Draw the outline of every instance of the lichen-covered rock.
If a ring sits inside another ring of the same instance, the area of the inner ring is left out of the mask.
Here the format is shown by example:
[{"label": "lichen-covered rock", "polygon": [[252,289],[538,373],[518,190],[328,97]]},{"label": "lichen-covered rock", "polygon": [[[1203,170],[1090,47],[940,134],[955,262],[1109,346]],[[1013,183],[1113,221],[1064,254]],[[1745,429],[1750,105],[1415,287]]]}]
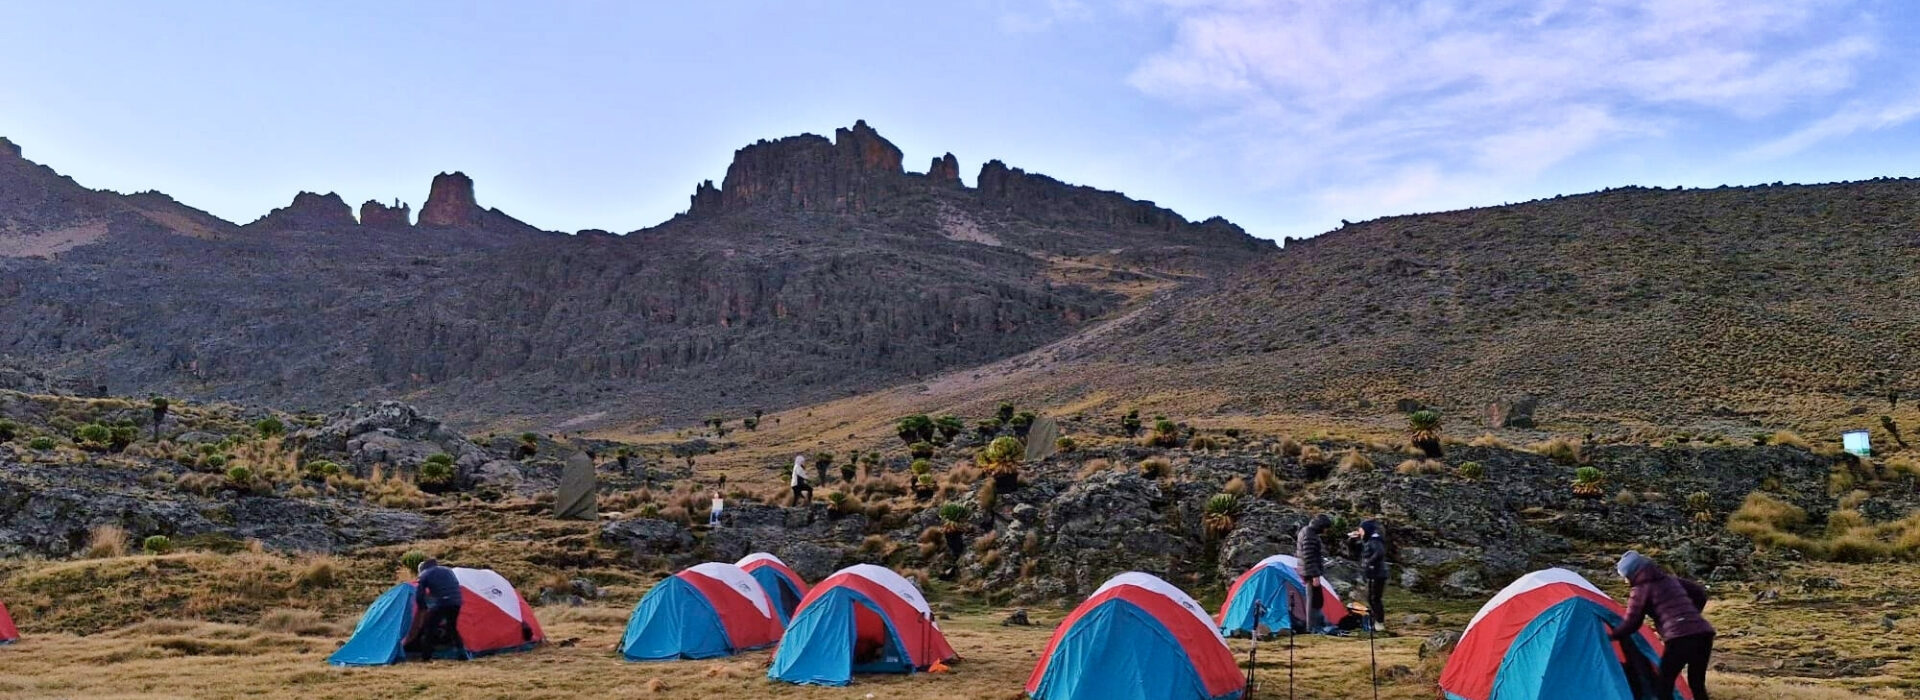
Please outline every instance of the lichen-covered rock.
[{"label": "lichen-covered rock", "polygon": [[637,518],[603,523],[599,537],[605,543],[628,548],[635,559],[651,557],[672,557],[690,552],[696,543],[692,534],[684,525],[654,518]]},{"label": "lichen-covered rock", "polygon": [[443,453],[453,456],[458,478],[465,482],[480,465],[494,460],[488,453],[459,432],[446,428],[436,419],[424,415],[411,405],[393,401],[383,401],[373,404],[354,404],[335,414],[325,426],[297,431],[292,439],[302,447],[304,459],[326,458],[347,461],[363,474],[376,463],[410,470],[432,455]]}]

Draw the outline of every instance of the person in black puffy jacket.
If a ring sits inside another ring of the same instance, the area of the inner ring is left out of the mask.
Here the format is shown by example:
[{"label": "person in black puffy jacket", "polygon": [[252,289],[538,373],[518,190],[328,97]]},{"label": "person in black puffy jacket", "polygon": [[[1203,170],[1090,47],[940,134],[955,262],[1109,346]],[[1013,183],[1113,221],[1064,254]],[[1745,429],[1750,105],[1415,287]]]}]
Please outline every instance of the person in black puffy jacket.
[{"label": "person in black puffy jacket", "polygon": [[1325,555],[1322,535],[1333,522],[1327,514],[1317,514],[1296,533],[1296,557],[1299,561],[1299,574],[1308,591],[1307,599],[1308,605],[1307,624],[1310,631],[1319,632],[1327,626],[1323,612],[1324,592],[1318,581],[1324,575]]},{"label": "person in black puffy jacket", "polygon": [[1359,528],[1348,535],[1348,546],[1350,555],[1359,561],[1366,584],[1366,601],[1373,630],[1377,633],[1385,633],[1384,591],[1388,578],[1387,550],[1384,527],[1377,519],[1363,520]]}]

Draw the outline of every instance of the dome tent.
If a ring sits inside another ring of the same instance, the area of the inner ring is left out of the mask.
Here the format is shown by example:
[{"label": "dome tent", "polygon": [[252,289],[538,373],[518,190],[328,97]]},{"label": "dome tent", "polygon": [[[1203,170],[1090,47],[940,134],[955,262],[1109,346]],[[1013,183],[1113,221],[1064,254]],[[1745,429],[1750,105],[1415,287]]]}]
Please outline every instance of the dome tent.
[{"label": "dome tent", "polygon": [[918,587],[891,570],[861,563],[841,570],[817,584],[801,603],[780,642],[767,676],[790,683],[840,686],[850,683],[854,673],[909,673],[958,658],[932,618],[931,611]]},{"label": "dome tent", "polygon": [[618,650],[627,660],[699,659],[725,656],[770,645],[778,638],[781,628],[770,599],[755,579],[737,566],[723,563],[704,563],[676,573],[653,586],[634,607]]},{"label": "dome tent", "polygon": [[10,644],[18,640],[19,633],[4,603],[0,601],[0,645]]},{"label": "dome tent", "polygon": [[[1448,700],[1538,700],[1574,696],[1594,700],[1634,700],[1633,682],[1628,679],[1622,651],[1607,637],[1611,627],[1622,621],[1623,607],[1581,576],[1565,569],[1552,568],[1526,574],[1498,593],[1472,618],[1441,674],[1440,688]],[[1663,647],[1648,627],[1631,639],[1639,655],[1657,665]],[[1677,697],[1689,697],[1683,687]]]},{"label": "dome tent", "polygon": [[1246,683],[1215,623],[1191,597],[1165,581],[1146,573],[1130,572],[1114,576],[1077,607],[1061,622],[1025,685],[1028,695],[1038,700],[1223,700],[1242,697]]},{"label": "dome tent", "polygon": [[802,599],[807,595],[809,588],[805,580],[774,555],[762,552],[750,554],[735,564],[749,574],[760,584],[774,604],[775,611],[782,625],[790,623],[792,615]]},{"label": "dome tent", "polygon": [[[485,569],[452,568],[462,588],[463,601],[456,627],[463,643],[466,658],[529,649],[545,641],[544,633],[531,609],[507,580],[494,571]],[[397,584],[375,601],[364,614],[349,640],[327,660],[330,664],[342,666],[388,665],[405,659],[405,645],[415,638],[425,617],[416,613],[417,581]],[[440,650],[439,656],[451,657],[457,653],[452,650]]]},{"label": "dome tent", "polygon": [[[1215,618],[1221,629],[1228,632],[1252,632],[1259,623],[1276,632],[1287,629],[1305,630],[1307,623],[1307,588],[1299,573],[1298,559],[1290,555],[1280,554],[1267,557],[1247,570],[1231,584],[1227,597]],[[1316,580],[1323,593],[1322,613],[1329,625],[1339,626],[1349,614],[1337,593],[1323,576]],[[1256,620],[1254,614],[1256,603],[1262,607],[1262,614]],[[1282,622],[1291,619],[1291,625]]]}]

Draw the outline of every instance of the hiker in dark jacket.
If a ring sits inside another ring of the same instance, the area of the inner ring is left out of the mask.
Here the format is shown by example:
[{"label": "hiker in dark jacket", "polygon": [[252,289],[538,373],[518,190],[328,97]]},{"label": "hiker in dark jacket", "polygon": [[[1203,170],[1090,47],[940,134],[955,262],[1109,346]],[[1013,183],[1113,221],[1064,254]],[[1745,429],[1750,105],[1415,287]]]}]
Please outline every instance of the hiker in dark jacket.
[{"label": "hiker in dark jacket", "polygon": [[1707,598],[1705,589],[1698,583],[1671,575],[1650,559],[1630,550],[1618,561],[1617,570],[1632,587],[1625,618],[1611,633],[1614,640],[1624,642],[1640,630],[1643,618],[1651,616],[1664,645],[1654,689],[1656,698],[1672,697],[1678,676],[1685,668],[1694,700],[1709,700],[1705,679],[1716,631],[1701,612]]},{"label": "hiker in dark jacket", "polygon": [[1324,573],[1325,557],[1322,534],[1333,522],[1327,514],[1318,514],[1297,532],[1295,557],[1299,560],[1299,573],[1308,591],[1308,608],[1307,623],[1310,631],[1320,631],[1327,627],[1323,612],[1323,590],[1318,581]]},{"label": "hiker in dark jacket", "polygon": [[1384,526],[1375,519],[1363,520],[1358,529],[1348,535],[1349,554],[1360,562],[1363,576],[1366,582],[1366,601],[1373,630],[1377,633],[1385,633],[1384,622],[1385,618],[1383,597],[1388,577],[1388,569]]},{"label": "hiker in dark jacket", "polygon": [[416,598],[425,615],[421,630],[419,644],[422,662],[430,660],[435,650],[442,645],[450,645],[458,651],[465,649],[457,629],[457,622],[463,602],[463,597],[457,575],[452,569],[439,566],[437,559],[427,558],[420,563],[418,571],[418,588]]}]

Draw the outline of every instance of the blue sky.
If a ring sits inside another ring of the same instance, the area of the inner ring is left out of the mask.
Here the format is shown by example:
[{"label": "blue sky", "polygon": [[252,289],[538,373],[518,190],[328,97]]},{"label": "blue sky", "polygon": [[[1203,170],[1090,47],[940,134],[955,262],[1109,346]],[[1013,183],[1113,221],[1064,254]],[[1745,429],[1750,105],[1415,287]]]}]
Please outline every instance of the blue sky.
[{"label": "blue sky", "polygon": [[697,180],[720,179],[734,149],[758,139],[831,130],[863,118],[901,147],[912,170],[951,150],[968,181],[987,158],[1159,202],[1196,219],[1219,213],[1264,237],[1309,236],[1351,220],[1516,201],[1627,184],[1705,186],[1920,175],[1920,6],[1899,0],[1195,0],[900,2],[527,2],[130,3],[0,1],[0,134],[82,184],[123,191],[157,189],[231,220],[250,221],[303,189],[419,204],[434,172],[461,169],[476,178],[479,200],[547,229],[637,230],[682,211]]}]

